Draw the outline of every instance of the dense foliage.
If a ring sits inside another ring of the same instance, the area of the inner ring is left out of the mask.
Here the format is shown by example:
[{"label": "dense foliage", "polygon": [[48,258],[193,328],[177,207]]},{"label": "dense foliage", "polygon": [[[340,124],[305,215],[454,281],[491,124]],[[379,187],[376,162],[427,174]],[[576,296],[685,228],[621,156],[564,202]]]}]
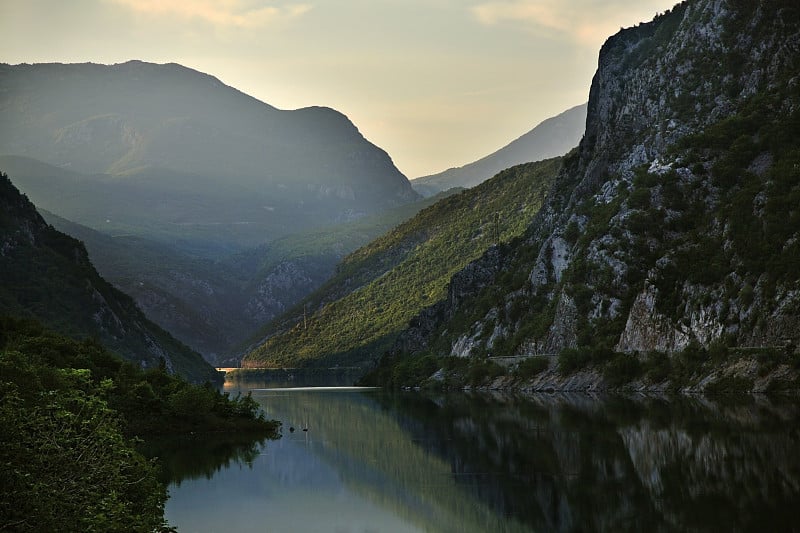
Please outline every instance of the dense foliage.
[{"label": "dense foliage", "polygon": [[423,308],[444,297],[450,277],[494,244],[508,241],[523,232],[529,220],[538,209],[561,164],[560,157],[549,160],[512,167],[477,187],[443,199],[369,245],[354,252],[340,264],[337,274],[304,304],[310,310],[304,321],[302,306],[289,313],[286,319],[272,326],[288,330],[269,339],[245,358],[244,364],[249,366],[368,365],[387,349],[412,317]]},{"label": "dense foliage", "polygon": [[20,531],[152,531],[163,526],[163,509],[167,489],[158,479],[158,465],[145,459],[135,448],[132,436],[216,431],[233,431],[265,436],[274,434],[278,423],[266,421],[251,396],[231,398],[210,386],[192,385],[160,368],[143,371],[115,356],[93,341],[76,341],[45,330],[39,323],[0,317],[0,520],[0,529]]}]

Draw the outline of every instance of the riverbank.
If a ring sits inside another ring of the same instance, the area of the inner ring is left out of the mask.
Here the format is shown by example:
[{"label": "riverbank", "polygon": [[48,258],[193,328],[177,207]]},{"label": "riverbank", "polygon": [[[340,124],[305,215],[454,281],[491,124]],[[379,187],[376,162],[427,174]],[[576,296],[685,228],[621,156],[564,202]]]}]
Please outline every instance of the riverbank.
[{"label": "riverbank", "polygon": [[688,381],[674,379],[658,379],[644,375],[621,383],[617,380],[610,380],[602,366],[593,366],[565,375],[559,372],[556,357],[548,368],[531,378],[522,378],[511,373],[493,379],[488,383],[479,387],[491,390],[517,390],[527,392],[612,392],[667,393],[671,392],[690,393],[789,393],[800,394],[800,372],[788,364],[780,364],[768,369],[754,357],[748,357],[723,363],[712,369],[695,373],[689,377]]},{"label": "riverbank", "polygon": [[541,356],[473,359],[422,355],[382,361],[381,366],[363,379],[361,384],[385,386],[392,388],[422,388],[436,390],[467,390],[472,389],[535,392],[564,392],[721,393],[779,393],[800,394],[800,353],[782,348],[731,348],[716,346],[707,349],[695,346],[674,354],[655,352],[645,354],[626,354],[597,349],[566,349],[556,356]]}]

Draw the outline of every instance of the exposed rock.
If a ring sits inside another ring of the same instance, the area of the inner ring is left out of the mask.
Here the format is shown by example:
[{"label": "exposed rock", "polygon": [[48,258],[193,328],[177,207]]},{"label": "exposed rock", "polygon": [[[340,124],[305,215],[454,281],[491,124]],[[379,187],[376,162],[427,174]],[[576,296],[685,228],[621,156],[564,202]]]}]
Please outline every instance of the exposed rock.
[{"label": "exposed rock", "polygon": [[545,346],[544,353],[557,353],[566,348],[572,348],[577,345],[576,330],[577,310],[574,302],[572,298],[564,292],[562,292],[556,309],[553,323],[550,328]]},{"label": "exposed rock", "polygon": [[615,348],[616,350],[625,352],[653,350],[671,352],[683,349],[688,345],[691,339],[688,334],[675,328],[669,319],[657,311],[656,302],[658,295],[656,288],[648,284],[645,288],[636,298],[630,310],[625,327]]},{"label": "exposed rock", "polygon": [[298,300],[297,295],[302,295],[308,292],[310,287],[318,285],[320,281],[309,276],[299,265],[291,261],[283,261],[272,270],[258,284],[255,292],[246,304],[247,314],[251,316],[253,323],[265,323],[272,319]]}]

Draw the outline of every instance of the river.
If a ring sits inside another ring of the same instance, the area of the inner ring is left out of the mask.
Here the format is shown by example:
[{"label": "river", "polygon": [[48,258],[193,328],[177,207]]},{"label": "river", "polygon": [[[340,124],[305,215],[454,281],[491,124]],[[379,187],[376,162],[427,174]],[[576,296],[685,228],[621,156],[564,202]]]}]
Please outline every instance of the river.
[{"label": "river", "polygon": [[179,444],[164,454],[170,485],[165,517],[181,532],[478,532],[593,531],[796,531],[800,522],[800,403],[749,395],[716,401],[705,398],[603,398],[581,395],[538,395],[389,393],[374,389],[334,388],[273,388],[270,383],[238,383],[226,387],[250,390],[269,416],[283,421],[282,438],[258,443],[233,443],[218,439]]}]

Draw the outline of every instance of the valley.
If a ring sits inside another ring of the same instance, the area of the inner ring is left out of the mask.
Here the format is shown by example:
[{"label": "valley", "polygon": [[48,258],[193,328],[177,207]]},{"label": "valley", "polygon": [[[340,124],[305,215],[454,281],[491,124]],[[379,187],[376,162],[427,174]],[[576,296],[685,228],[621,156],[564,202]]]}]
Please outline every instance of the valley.
[{"label": "valley", "polygon": [[[64,63],[0,63],[0,518],[0,531],[214,531],[791,531],[800,523],[798,441],[800,366],[800,8],[795,0],[684,0],[640,22],[623,21],[651,3],[480,3],[377,3],[298,4],[242,2],[102,2],[102,8],[9,0],[0,17],[10,41],[24,26],[29,60],[43,57],[34,45],[64,50]],[[534,109],[562,110],[490,154],[412,180],[355,125],[406,150],[413,139],[419,166],[454,153],[455,144],[485,146]],[[255,93],[298,104],[283,110],[189,65],[214,65],[227,80],[254,80]],[[149,38],[139,57],[171,62],[117,61],[141,34]],[[575,86],[574,63],[591,52],[593,77]],[[66,36],[48,21],[84,17]],[[391,113],[378,102],[391,94]]]}]

